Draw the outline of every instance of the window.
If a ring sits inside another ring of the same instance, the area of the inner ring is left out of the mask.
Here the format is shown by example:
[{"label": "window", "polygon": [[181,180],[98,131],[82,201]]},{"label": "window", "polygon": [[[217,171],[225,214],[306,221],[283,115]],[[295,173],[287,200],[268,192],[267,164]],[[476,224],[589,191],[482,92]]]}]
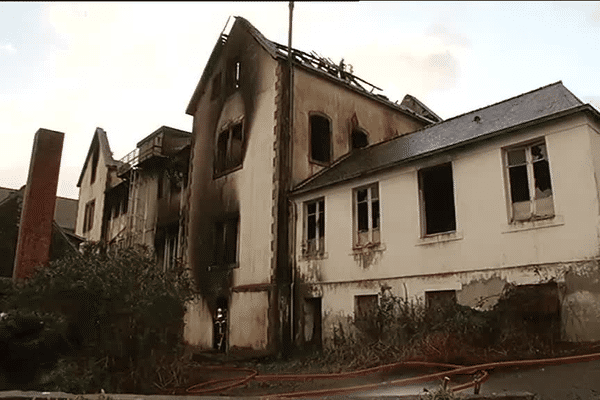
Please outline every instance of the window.
[{"label": "window", "polygon": [[219,135],[217,141],[217,151],[215,165],[215,172],[218,174],[235,168],[241,165],[242,161],[243,124],[241,122],[235,124],[224,130]]},{"label": "window", "polygon": [[227,76],[227,86],[230,90],[234,90],[240,87],[241,79],[241,62],[236,59],[230,62],[228,67]]},{"label": "window", "polygon": [[351,136],[351,141],[352,149],[358,149],[366,147],[368,144],[368,136],[366,132],[360,129],[354,129]]},{"label": "window", "polygon": [[355,320],[364,320],[377,315],[378,301],[378,297],[377,293],[372,295],[359,295],[355,296]]},{"label": "window", "polygon": [[510,188],[509,192],[511,207],[511,221],[522,221],[552,217],[554,215],[553,196],[547,151],[545,143],[539,142],[531,145],[512,148],[505,151],[506,162],[508,173],[508,179]]},{"label": "window", "polygon": [[426,291],[426,304],[429,311],[437,312],[441,312],[445,310],[452,309],[457,303],[456,294],[456,290],[440,290],[436,291]]},{"label": "window", "polygon": [[304,255],[316,255],[324,253],[325,221],[325,212],[324,199],[321,199],[305,203],[305,238]]},{"label": "window", "polygon": [[378,194],[378,184],[374,184],[369,186],[356,189],[353,191],[354,215],[354,247],[361,247],[370,244],[376,244],[380,242],[380,204]]},{"label": "window", "polygon": [[215,240],[214,247],[215,265],[219,267],[232,266],[236,266],[238,259],[238,227],[239,217],[218,221],[215,225]]},{"label": "window", "polygon": [[90,231],[93,227],[94,218],[95,200],[92,200],[86,204],[85,209],[83,227],[83,231],[84,233]]},{"label": "window", "polygon": [[310,115],[310,135],[311,157],[311,161],[322,163],[329,163],[331,159],[331,132],[330,121],[327,117],[320,115]]},{"label": "window", "polygon": [[419,171],[419,176],[422,225],[422,234],[423,236],[456,231],[455,209],[452,170],[451,163],[445,164],[425,169]]},{"label": "window", "polygon": [[90,184],[94,184],[96,177],[97,169],[99,158],[99,147],[95,146],[92,157],[92,167],[91,171]]}]

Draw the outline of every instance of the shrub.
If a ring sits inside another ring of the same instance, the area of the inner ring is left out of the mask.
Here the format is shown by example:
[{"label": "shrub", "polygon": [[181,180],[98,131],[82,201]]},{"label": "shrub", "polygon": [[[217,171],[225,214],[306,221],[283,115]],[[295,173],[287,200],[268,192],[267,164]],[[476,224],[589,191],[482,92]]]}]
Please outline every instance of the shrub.
[{"label": "shrub", "polygon": [[[0,356],[8,366],[16,359],[26,360],[38,379],[30,378],[27,383],[15,382],[21,388],[25,386],[57,390],[98,392],[102,389],[115,392],[122,391],[152,392],[153,362],[162,357],[181,354],[182,346],[182,327],[186,301],[192,297],[189,280],[182,270],[163,271],[158,268],[151,253],[144,248],[107,249],[101,245],[90,245],[80,254],[70,255],[38,270],[32,278],[18,283],[8,293],[3,308],[10,318],[2,318],[0,325]],[[42,348],[48,351],[44,360],[30,356]],[[30,329],[19,327],[16,321],[29,321]],[[49,366],[55,367],[41,379],[40,372]]]}]

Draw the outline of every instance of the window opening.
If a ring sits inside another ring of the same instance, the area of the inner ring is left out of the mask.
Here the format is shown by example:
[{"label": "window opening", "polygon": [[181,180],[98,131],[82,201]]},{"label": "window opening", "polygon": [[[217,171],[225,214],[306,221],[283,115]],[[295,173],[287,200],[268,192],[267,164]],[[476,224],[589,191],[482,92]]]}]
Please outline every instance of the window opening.
[{"label": "window opening", "polygon": [[454,307],[457,303],[456,294],[456,290],[442,290],[438,291],[426,291],[426,303],[428,310],[438,312]]},{"label": "window opening", "polygon": [[92,166],[91,173],[90,184],[94,183],[96,178],[97,168],[99,160],[99,147],[95,146],[92,157]]},{"label": "window opening", "polygon": [[238,167],[242,162],[243,129],[242,123],[240,122],[224,130],[219,134],[217,142],[216,173],[220,173]]},{"label": "window opening", "polygon": [[215,224],[215,243],[214,247],[215,255],[215,262],[216,266],[230,266],[237,263],[238,257],[238,227],[239,217],[237,218],[220,221]]},{"label": "window opening", "polygon": [[329,118],[319,115],[311,115],[310,118],[311,142],[311,160],[322,163],[328,163],[331,158],[331,131]]},{"label": "window opening", "polygon": [[321,298],[305,298],[304,305],[304,344],[309,348],[318,349],[321,347],[322,337],[322,309]]},{"label": "window opening", "polygon": [[451,163],[449,163],[419,171],[420,179],[422,209],[424,213],[424,234],[429,235],[454,231],[456,230],[454,192]]},{"label": "window opening", "polygon": [[366,132],[360,129],[354,129],[351,136],[352,149],[359,149],[368,146],[368,137]]},{"label": "window opening", "polygon": [[235,60],[230,63],[229,68],[227,72],[227,86],[232,90],[239,88],[241,83],[241,63],[239,60]]},{"label": "window opening", "polygon": [[510,196],[512,207],[512,221],[520,221],[553,216],[554,212],[549,164],[545,143],[539,143],[528,146],[506,150],[506,158],[510,189]]},{"label": "window opening", "polygon": [[306,219],[305,223],[306,229],[305,239],[306,239],[305,255],[315,255],[324,253],[325,221],[325,212],[324,199],[321,199],[305,203],[305,211]]},{"label": "window opening", "polygon": [[370,244],[375,244],[380,242],[380,203],[378,195],[378,184],[374,184],[366,187],[360,188],[354,190],[355,220],[355,246],[358,247]]},{"label": "window opening", "polygon": [[92,200],[86,204],[85,209],[84,217],[83,230],[84,233],[90,231],[93,227],[94,218],[95,200]]}]

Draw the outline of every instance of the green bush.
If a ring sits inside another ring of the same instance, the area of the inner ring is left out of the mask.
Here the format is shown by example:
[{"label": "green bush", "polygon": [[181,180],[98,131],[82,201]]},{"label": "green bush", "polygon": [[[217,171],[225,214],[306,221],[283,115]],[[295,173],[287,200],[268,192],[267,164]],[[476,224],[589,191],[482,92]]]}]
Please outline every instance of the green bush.
[{"label": "green bush", "polygon": [[[6,372],[17,359],[27,364],[34,372],[26,382],[7,379],[12,386],[20,389],[31,388],[84,392],[98,392],[102,389],[113,392],[125,391],[143,393],[153,393],[154,366],[161,359],[180,355],[182,348],[183,317],[186,303],[191,297],[190,281],[183,270],[163,271],[157,267],[153,255],[144,248],[107,249],[101,245],[89,245],[82,254],[75,254],[52,263],[46,268],[40,268],[32,278],[14,285],[4,300],[4,318],[0,319],[0,360]],[[39,353],[45,357],[33,356]]]}]

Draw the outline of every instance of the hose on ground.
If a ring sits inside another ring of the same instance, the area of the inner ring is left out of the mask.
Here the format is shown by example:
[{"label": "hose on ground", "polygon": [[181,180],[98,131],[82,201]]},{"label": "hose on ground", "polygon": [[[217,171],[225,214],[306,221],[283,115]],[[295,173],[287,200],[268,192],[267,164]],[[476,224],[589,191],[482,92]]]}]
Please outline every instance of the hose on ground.
[{"label": "hose on ground", "polygon": [[191,386],[187,389],[187,393],[202,394],[220,392],[244,385],[252,380],[261,381],[297,381],[327,379],[342,379],[368,375],[378,372],[389,371],[403,367],[424,368],[437,368],[448,369],[445,371],[395,380],[389,382],[368,384],[343,388],[325,389],[277,394],[268,397],[273,398],[286,398],[348,394],[353,392],[377,389],[383,386],[403,386],[433,381],[456,375],[479,374],[476,378],[469,382],[452,387],[451,390],[458,391],[473,387],[477,387],[490,378],[489,371],[502,368],[556,365],[591,361],[600,359],[600,353],[592,353],[594,354],[543,359],[503,361],[469,366],[422,362],[400,362],[356,371],[331,374],[286,374],[258,375],[258,371],[247,368],[223,367],[208,367],[214,369],[226,369],[237,372],[248,372],[246,376],[213,380]]}]

